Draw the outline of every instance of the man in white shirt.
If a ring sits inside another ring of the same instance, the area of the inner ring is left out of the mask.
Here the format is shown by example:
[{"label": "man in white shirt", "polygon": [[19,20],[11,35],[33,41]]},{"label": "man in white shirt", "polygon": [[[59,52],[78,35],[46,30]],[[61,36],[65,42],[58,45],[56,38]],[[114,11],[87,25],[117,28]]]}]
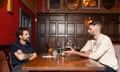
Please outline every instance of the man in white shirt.
[{"label": "man in white shirt", "polygon": [[71,51],[64,51],[65,54],[70,54],[77,55],[93,59],[101,63],[106,66],[105,72],[116,72],[117,68],[118,68],[118,64],[117,59],[115,55],[115,52],[111,41],[109,37],[101,33],[101,30],[102,26],[100,22],[96,21],[97,22],[92,22],[89,26],[88,33],[93,36],[93,39],[87,41],[87,42],[84,47],[79,51],[81,52],[78,52],[71,48]]}]

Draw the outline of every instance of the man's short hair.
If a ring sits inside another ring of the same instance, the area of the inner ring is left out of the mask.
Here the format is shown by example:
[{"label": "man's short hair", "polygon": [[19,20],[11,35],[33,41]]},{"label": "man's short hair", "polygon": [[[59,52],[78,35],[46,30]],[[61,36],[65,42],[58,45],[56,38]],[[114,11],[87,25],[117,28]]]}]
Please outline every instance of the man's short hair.
[{"label": "man's short hair", "polygon": [[23,35],[23,31],[27,31],[26,30],[28,31],[28,28],[24,27],[19,27],[21,28],[18,28],[16,32],[16,36],[18,40],[20,39],[19,36],[22,35]]},{"label": "man's short hair", "polygon": [[100,27],[101,29],[102,27],[102,23],[99,21],[94,21],[89,24],[90,25],[96,26],[96,25]]}]

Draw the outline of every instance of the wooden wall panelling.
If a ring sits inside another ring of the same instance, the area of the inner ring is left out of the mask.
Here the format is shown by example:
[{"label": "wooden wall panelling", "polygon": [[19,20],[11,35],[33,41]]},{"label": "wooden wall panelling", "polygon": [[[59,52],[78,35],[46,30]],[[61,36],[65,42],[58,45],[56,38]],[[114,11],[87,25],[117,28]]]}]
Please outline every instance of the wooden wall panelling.
[{"label": "wooden wall panelling", "polygon": [[50,22],[49,25],[49,34],[51,35],[55,35],[56,33],[56,28],[57,30],[56,25],[56,23],[54,22]]},{"label": "wooden wall panelling", "polygon": [[111,15],[107,14],[105,16],[104,14],[104,19],[103,24],[104,22],[103,27],[103,33],[104,33],[111,37],[112,41],[115,42],[119,41],[117,36],[118,36],[119,33],[118,32],[119,28],[118,27],[119,23],[118,25],[119,19],[118,21],[119,18],[117,14],[113,14],[115,15],[111,14]]},{"label": "wooden wall panelling", "polygon": [[66,36],[57,36],[57,47],[60,48],[58,47],[63,48],[64,47],[66,39]]},{"label": "wooden wall panelling", "polygon": [[39,25],[38,23],[37,27],[38,30],[36,30],[40,33],[37,34],[41,35],[45,35],[46,33],[46,23],[44,22],[39,22]]},{"label": "wooden wall panelling", "polygon": [[38,53],[43,53],[47,52],[47,44],[46,39],[47,41],[46,36],[46,29],[47,31],[46,26],[46,18],[47,18],[45,14],[42,14],[37,16],[37,20],[38,20],[36,24],[36,43],[35,41],[36,45],[35,48]]},{"label": "wooden wall panelling", "polygon": [[111,38],[113,42],[119,42],[120,40],[119,36],[120,34],[119,27],[120,29],[119,24],[120,26],[119,21],[119,14],[113,14],[115,15],[109,14],[56,14],[58,13],[54,14],[48,14],[42,13],[37,15],[38,17],[38,21],[36,25],[37,25],[36,30],[37,30],[36,37],[36,42],[38,50],[41,50],[43,52],[47,52],[47,44],[50,44],[50,47],[55,48],[61,47],[63,41],[64,43],[69,39],[73,40],[74,46],[79,47],[81,48],[89,38],[89,35],[88,34],[86,24],[85,26],[84,22],[86,19],[86,18],[90,17],[94,20],[102,21],[103,23],[103,33],[107,34]]},{"label": "wooden wall panelling", "polygon": [[[83,29],[85,29],[82,27],[86,27],[82,24],[84,24],[83,21],[83,16],[79,14],[78,15],[76,14],[43,14],[39,15],[38,13],[38,21],[37,25],[38,33],[36,34],[38,38],[39,39],[36,39],[39,43],[37,47],[39,47],[38,51],[39,50],[45,50],[43,49],[41,48],[45,47],[44,48],[46,47],[44,46],[43,45],[48,44],[49,44],[50,47],[55,48],[61,47],[62,46],[58,46],[61,45],[67,41],[67,39],[71,39],[76,47],[76,39],[77,41],[76,36],[76,31],[80,29],[80,30]],[[84,30],[81,30],[83,31],[79,34],[83,35],[82,34],[84,35],[83,38],[85,35],[83,33]],[[79,25],[76,24],[80,24],[82,25],[78,27],[78,29],[75,28]],[[40,45],[44,42],[46,42],[46,43],[42,45],[41,47]],[[42,36],[45,40],[43,41],[43,39],[39,36]],[[41,40],[42,40],[42,41],[38,41]],[[46,34],[45,32],[46,30]],[[43,51],[45,52],[47,51]]]},{"label": "wooden wall panelling", "polygon": [[36,51],[39,53],[46,53],[47,51],[47,46],[46,37],[44,36],[39,36],[37,39],[36,45],[37,43]]},{"label": "wooden wall panelling", "polygon": [[77,35],[84,34],[84,25],[82,24],[77,24],[76,29],[76,33]]},{"label": "wooden wall panelling", "polygon": [[55,49],[56,47],[56,36],[49,36],[48,43],[49,47]]},{"label": "wooden wall panelling", "polygon": [[67,34],[70,35],[74,35],[75,33],[75,24],[74,23],[72,24],[73,23],[68,23],[67,26]]},{"label": "wooden wall panelling", "polygon": [[65,29],[66,31],[65,27],[65,23],[58,23],[57,28],[58,28],[57,32],[58,30],[57,34],[60,35],[64,35],[65,33]]}]

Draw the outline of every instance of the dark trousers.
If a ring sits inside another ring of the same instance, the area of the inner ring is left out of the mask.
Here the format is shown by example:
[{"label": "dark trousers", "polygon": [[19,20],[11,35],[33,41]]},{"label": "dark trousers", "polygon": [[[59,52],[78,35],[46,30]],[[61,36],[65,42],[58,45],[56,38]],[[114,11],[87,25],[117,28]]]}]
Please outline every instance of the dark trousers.
[{"label": "dark trousers", "polygon": [[117,72],[117,71],[110,67],[106,65],[103,66],[105,66],[105,70],[103,71],[99,71],[99,70],[95,72]]},{"label": "dark trousers", "polygon": [[21,65],[19,65],[15,66],[12,70],[12,72],[28,72],[30,71],[26,71],[21,69]]}]

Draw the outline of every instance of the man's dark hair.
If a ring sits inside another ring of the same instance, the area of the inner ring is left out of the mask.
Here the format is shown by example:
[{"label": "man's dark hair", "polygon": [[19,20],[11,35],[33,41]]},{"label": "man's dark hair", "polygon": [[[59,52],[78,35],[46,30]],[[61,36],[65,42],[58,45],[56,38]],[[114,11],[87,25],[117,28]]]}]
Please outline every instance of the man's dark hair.
[{"label": "man's dark hair", "polygon": [[23,31],[26,31],[27,30],[28,32],[28,28],[23,27],[19,27],[21,28],[18,28],[16,32],[16,36],[18,40],[20,39],[19,36],[22,35],[23,35]]}]

